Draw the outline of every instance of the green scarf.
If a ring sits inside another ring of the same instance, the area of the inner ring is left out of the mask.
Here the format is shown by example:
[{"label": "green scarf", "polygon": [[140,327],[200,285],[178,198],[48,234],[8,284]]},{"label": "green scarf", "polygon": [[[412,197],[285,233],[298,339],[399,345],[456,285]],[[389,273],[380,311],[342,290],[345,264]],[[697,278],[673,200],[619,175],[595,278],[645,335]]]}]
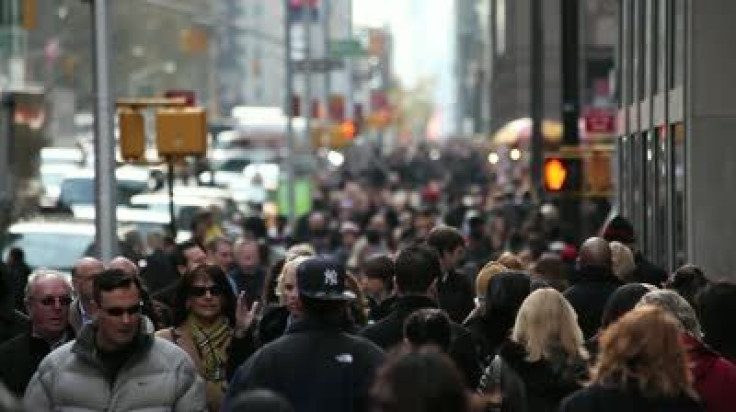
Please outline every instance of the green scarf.
[{"label": "green scarf", "polygon": [[225,351],[224,344],[231,335],[231,329],[224,316],[210,326],[202,325],[198,322],[190,315],[187,320],[187,324],[191,332],[196,347],[204,367],[204,380],[215,382],[225,380]]}]

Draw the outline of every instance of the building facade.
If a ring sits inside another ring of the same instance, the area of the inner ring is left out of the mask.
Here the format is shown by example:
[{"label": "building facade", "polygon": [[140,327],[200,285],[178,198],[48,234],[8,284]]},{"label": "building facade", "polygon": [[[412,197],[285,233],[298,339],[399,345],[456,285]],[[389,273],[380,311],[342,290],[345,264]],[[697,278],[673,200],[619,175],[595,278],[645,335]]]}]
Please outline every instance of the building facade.
[{"label": "building facade", "polygon": [[731,230],[736,221],[732,206],[736,199],[733,185],[736,178],[736,141],[731,137],[736,124],[736,83],[732,79],[736,64],[732,43],[736,30],[731,17],[736,13],[736,3],[728,0],[697,1],[677,0],[620,0],[618,40],[618,93],[620,97],[618,153],[618,200],[620,212],[634,222],[638,235],[639,247],[655,261],[671,270],[686,262],[701,266],[711,279],[734,279],[736,257],[731,246],[736,240],[736,231]]}]

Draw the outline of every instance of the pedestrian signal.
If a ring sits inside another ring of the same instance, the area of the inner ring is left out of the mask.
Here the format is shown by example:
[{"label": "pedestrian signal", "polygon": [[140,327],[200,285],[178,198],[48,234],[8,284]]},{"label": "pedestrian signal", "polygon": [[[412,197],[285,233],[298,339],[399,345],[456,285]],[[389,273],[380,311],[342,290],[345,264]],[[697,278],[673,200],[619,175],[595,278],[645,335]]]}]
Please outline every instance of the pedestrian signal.
[{"label": "pedestrian signal", "polygon": [[353,139],[356,134],[356,126],[354,122],[350,120],[345,120],[340,125],[340,133],[344,139]]},{"label": "pedestrian signal", "polygon": [[545,159],[543,170],[543,175],[544,187],[547,192],[556,193],[579,193],[581,189],[581,180],[582,162],[580,157],[573,157],[551,156]]},{"label": "pedestrian signal", "polygon": [[145,151],[146,140],[145,136],[143,115],[137,111],[126,107],[118,110],[120,143],[120,154],[122,159],[129,160],[139,160],[143,158]]}]

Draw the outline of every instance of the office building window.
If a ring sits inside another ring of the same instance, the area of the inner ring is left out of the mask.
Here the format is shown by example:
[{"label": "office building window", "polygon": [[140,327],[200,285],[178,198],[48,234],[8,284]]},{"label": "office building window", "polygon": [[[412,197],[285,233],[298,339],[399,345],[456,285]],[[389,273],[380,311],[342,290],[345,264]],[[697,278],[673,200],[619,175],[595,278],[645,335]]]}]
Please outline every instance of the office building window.
[{"label": "office building window", "polygon": [[674,148],[673,149],[673,181],[674,185],[673,189],[674,217],[673,221],[674,239],[675,267],[679,267],[686,262],[687,254],[686,250],[687,246],[686,240],[687,230],[686,222],[687,217],[686,210],[686,145],[686,140],[684,127],[684,123],[679,123],[672,126],[671,130]]}]

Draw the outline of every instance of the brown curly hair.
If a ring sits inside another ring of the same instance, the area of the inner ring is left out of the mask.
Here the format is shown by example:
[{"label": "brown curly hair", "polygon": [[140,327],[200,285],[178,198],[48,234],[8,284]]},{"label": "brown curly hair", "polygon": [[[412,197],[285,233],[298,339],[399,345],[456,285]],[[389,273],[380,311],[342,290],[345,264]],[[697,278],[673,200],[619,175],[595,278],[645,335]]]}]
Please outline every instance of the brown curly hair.
[{"label": "brown curly hair", "polygon": [[624,388],[636,385],[643,395],[654,397],[673,397],[687,395],[695,397],[695,393],[691,385],[692,379],[687,364],[686,354],[679,342],[679,326],[674,318],[659,308],[646,305],[629,312],[605,330],[600,339],[600,353],[592,374],[592,382],[615,385]]}]

